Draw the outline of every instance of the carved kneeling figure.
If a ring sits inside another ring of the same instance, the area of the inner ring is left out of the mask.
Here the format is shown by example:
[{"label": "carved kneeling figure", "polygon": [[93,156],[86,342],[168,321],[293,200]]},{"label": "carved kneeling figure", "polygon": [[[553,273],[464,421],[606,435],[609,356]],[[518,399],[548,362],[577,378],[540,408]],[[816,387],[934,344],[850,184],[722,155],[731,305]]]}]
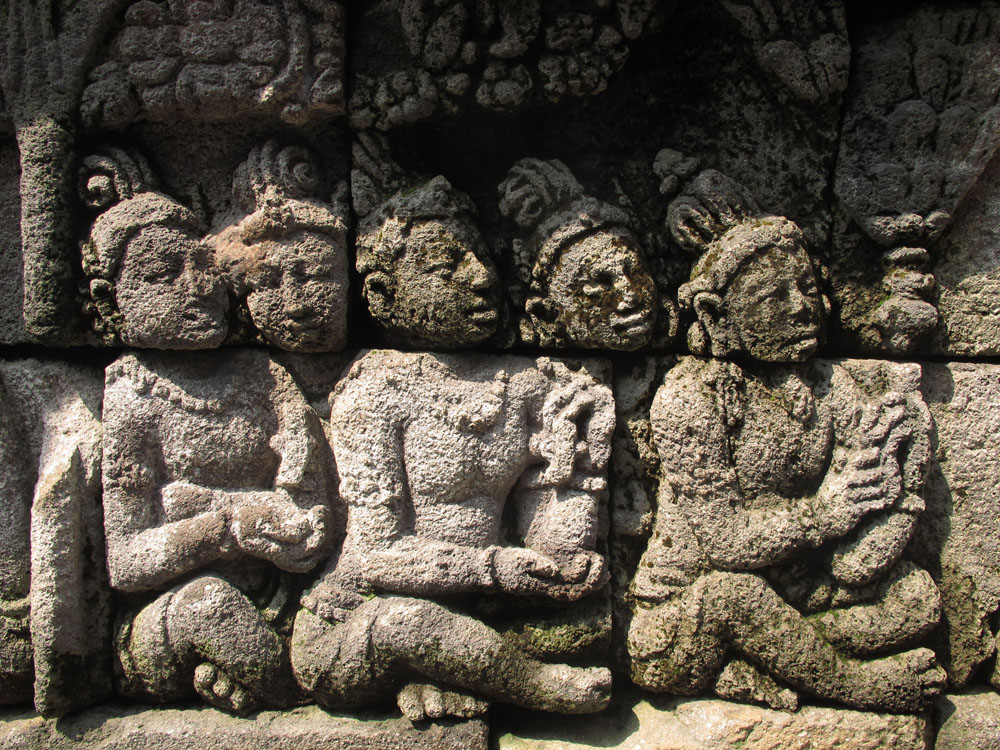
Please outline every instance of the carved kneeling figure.
[{"label": "carved kneeling figure", "polygon": [[[912,649],[937,624],[941,601],[929,574],[900,559],[923,505],[919,496],[929,456],[930,415],[919,394],[919,368],[875,363],[747,364],[690,357],[682,359],[665,377],[650,413],[661,469],[656,526],[631,589],[634,613],[628,643],[634,681],[652,690],[689,694],[711,687],[730,655],[748,659],[770,676],[801,690],[861,708],[919,711],[943,688],[945,677],[929,649]],[[671,204],[671,225],[678,242],[705,253],[679,294],[682,305],[695,314],[688,339],[695,353],[777,362],[804,362],[819,347],[826,307],[798,227],[784,218],[761,216],[740,187],[711,170],[693,180],[692,193]]]}]

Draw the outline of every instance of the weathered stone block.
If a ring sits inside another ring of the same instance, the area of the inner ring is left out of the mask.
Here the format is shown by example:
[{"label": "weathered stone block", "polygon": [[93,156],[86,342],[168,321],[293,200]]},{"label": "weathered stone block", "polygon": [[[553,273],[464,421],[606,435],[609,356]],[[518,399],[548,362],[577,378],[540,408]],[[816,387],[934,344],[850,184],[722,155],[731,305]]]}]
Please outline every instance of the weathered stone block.
[{"label": "weathered stone block", "polygon": [[514,729],[501,728],[497,744],[498,750],[583,750],[597,746],[619,750],[827,750],[929,750],[932,746],[927,721],[924,717],[881,714],[829,708],[809,707],[790,713],[717,700],[683,700],[670,702],[639,700],[622,708],[610,710],[600,716],[583,718],[570,723],[518,718]]},{"label": "weathered stone block", "polygon": [[950,694],[942,696],[935,705],[935,721],[939,725],[933,750],[1000,750],[1000,695],[991,691],[974,691],[962,694]]},{"label": "weathered stone block", "polygon": [[[924,364],[922,391],[936,423],[936,459],[932,464],[926,491],[927,510],[917,531],[915,558],[927,567],[938,582],[942,596],[944,625],[939,648],[953,685],[968,685],[977,668],[997,652],[993,618],[1000,607],[1000,494],[996,478],[1000,475],[1000,452],[996,443],[1000,430],[1000,366],[986,363]],[[996,673],[989,679],[1000,685]]]},{"label": "weathered stone block", "polygon": [[44,747],[50,750],[209,750],[220,748],[244,750],[411,750],[487,750],[487,724],[479,720],[414,725],[405,719],[361,719],[327,713],[314,706],[282,712],[262,712],[247,718],[238,718],[207,708],[163,708],[95,709],[56,721],[22,713],[8,712],[0,714],[0,750],[24,750]]}]

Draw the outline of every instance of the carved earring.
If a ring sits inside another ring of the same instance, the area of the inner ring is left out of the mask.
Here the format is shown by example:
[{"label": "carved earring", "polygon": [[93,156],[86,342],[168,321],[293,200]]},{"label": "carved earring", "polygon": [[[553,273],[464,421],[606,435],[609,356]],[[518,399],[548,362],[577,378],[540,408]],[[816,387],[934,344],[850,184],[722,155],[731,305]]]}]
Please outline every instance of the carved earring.
[{"label": "carved earring", "polygon": [[366,275],[364,283],[364,295],[368,303],[369,309],[373,316],[378,317],[386,315],[391,304],[393,296],[391,289],[391,278],[386,272],[375,271]]}]

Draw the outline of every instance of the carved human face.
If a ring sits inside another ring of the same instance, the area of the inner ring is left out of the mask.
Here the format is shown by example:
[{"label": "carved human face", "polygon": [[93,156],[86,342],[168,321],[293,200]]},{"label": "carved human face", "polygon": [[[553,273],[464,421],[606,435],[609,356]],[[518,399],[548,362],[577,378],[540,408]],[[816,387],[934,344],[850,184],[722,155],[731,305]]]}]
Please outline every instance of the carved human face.
[{"label": "carved human face", "polygon": [[598,231],[576,241],[563,249],[549,278],[548,301],[555,314],[554,323],[562,329],[572,345],[590,348],[635,350],[649,343],[652,333],[656,289],[633,235],[625,228],[611,228]]},{"label": "carved human face", "polygon": [[122,261],[115,284],[116,300],[124,321],[121,338],[128,346],[179,349],[198,349],[215,347],[221,344],[227,333],[226,318],[228,303],[225,287],[211,260],[211,255],[206,246],[197,240],[181,236],[166,226],[153,225],[144,227],[130,240]]},{"label": "carved human face", "polygon": [[730,325],[734,327],[745,354],[761,361],[805,361],[819,348],[826,310],[825,301],[820,292],[814,268],[804,247],[798,242],[786,242],[779,245],[772,245],[749,260],[732,281],[725,292],[724,304]]},{"label": "carved human face", "polygon": [[348,291],[348,270],[344,243],[314,232],[299,232],[279,240],[261,242],[262,257],[248,273],[249,292],[246,301],[253,322],[269,342],[286,350],[313,352],[341,349],[346,342],[346,322]]},{"label": "carved human face", "polygon": [[495,269],[489,260],[480,233],[469,222],[458,219],[436,219],[412,223],[406,236],[404,252],[392,263],[390,290],[379,289],[376,273],[366,279],[366,295],[373,313],[394,337],[412,345],[456,347],[476,344],[489,338],[496,330],[499,314],[499,283]]}]

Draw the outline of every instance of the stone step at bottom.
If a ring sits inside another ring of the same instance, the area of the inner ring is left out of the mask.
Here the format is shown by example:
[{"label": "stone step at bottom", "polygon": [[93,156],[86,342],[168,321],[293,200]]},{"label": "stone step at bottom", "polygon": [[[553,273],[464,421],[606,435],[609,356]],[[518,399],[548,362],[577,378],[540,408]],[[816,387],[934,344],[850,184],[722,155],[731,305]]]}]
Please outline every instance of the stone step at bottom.
[{"label": "stone step at bottom", "polygon": [[375,750],[488,750],[488,725],[482,720],[410,723],[406,718],[356,718],[327,713],[314,705],[283,712],[263,711],[246,718],[238,718],[211,708],[100,707],[57,720],[43,718],[31,712],[0,711],[0,750],[193,750]]}]

